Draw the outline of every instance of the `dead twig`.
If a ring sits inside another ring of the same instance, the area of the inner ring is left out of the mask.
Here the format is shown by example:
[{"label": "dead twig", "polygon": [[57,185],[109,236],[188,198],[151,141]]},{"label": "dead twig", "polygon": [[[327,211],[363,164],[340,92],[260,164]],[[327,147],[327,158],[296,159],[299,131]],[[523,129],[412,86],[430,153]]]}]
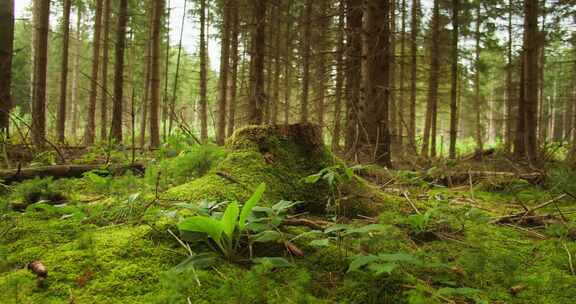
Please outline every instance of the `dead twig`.
[{"label": "dead twig", "polygon": [[403,194],[403,195],[406,199],[412,208],[417,214],[421,214],[421,212],[419,210],[409,197],[406,192],[401,193]]},{"label": "dead twig", "polygon": [[568,256],[570,270],[572,275],[576,275],[576,272],[573,263],[572,259],[572,255],[567,247],[565,243],[563,243],[564,250],[565,250]]}]

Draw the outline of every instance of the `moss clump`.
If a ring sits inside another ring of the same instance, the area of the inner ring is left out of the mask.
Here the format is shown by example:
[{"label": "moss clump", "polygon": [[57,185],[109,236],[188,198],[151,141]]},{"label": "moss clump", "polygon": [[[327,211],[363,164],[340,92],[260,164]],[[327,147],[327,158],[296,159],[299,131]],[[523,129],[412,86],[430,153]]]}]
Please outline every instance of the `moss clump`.
[{"label": "moss clump", "polygon": [[227,157],[207,174],[186,184],[175,187],[165,192],[168,199],[194,201],[208,200],[212,201],[235,200],[246,200],[255,188],[261,181],[267,183],[267,190],[262,203],[271,203],[281,199],[306,202],[306,210],[317,211],[322,211],[328,194],[327,187],[319,184],[307,184],[302,182],[302,178],[315,173],[334,162],[334,158],[325,148],[321,142],[318,127],[310,125],[292,125],[287,127],[275,126],[250,126],[237,131],[226,145],[230,151]]}]

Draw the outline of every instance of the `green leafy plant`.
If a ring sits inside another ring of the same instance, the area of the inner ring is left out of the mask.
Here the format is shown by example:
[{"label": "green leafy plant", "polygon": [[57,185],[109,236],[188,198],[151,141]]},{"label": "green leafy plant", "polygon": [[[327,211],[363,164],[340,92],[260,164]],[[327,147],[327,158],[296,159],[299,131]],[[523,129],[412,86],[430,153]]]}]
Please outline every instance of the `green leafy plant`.
[{"label": "green leafy plant", "polygon": [[186,219],[177,226],[182,234],[185,238],[187,233],[200,233],[206,236],[216,245],[219,252],[229,259],[231,259],[235,256],[241,234],[245,231],[247,220],[256,204],[260,201],[267,186],[262,182],[249,199],[246,201],[241,210],[240,209],[238,202],[232,202],[227,206],[220,220],[209,216],[199,215]]},{"label": "green leafy plant", "polygon": [[420,233],[425,231],[428,229],[431,219],[432,216],[435,210],[433,209],[429,209],[424,213],[420,213],[411,215],[407,217],[406,221],[410,226],[412,231],[416,233]]},{"label": "green leafy plant", "polygon": [[364,268],[366,269],[375,275],[390,274],[402,264],[421,266],[423,265],[422,261],[407,253],[396,253],[394,254],[364,255],[358,255],[351,257],[351,262],[348,269],[348,272],[358,271]]}]

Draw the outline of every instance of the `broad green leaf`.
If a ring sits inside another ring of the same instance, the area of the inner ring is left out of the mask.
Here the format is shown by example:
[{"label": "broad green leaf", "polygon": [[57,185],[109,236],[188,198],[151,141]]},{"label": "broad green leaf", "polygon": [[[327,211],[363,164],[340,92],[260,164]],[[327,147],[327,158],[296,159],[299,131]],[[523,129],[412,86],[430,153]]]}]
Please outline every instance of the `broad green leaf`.
[{"label": "broad green leaf", "polygon": [[239,207],[237,203],[236,202],[232,202],[227,207],[221,220],[222,226],[223,231],[228,238],[230,240],[231,240],[236,227],[237,222],[239,214]]},{"label": "broad green leaf", "polygon": [[217,260],[217,256],[212,253],[199,253],[188,257],[172,269],[178,273],[183,271],[189,267],[194,267],[198,269],[204,269],[209,267],[213,265]]},{"label": "broad green leaf", "polygon": [[346,224],[335,224],[331,226],[326,228],[324,231],[326,234],[338,231],[342,231],[350,228],[350,226]]},{"label": "broad green leaf", "polygon": [[379,232],[385,231],[388,226],[380,224],[370,224],[368,225],[363,226],[356,228],[350,229],[345,232],[345,234],[366,234],[366,233],[378,231]]},{"label": "broad green leaf", "polygon": [[335,173],[336,172],[330,171],[326,173],[323,178],[326,180],[329,186],[333,186],[336,178],[337,177]]},{"label": "broad green leaf", "polygon": [[380,275],[384,273],[389,274],[390,274],[399,266],[395,263],[386,263],[382,264],[378,263],[373,263],[368,266],[368,268],[372,271],[373,271],[375,275]]},{"label": "broad green leaf", "polygon": [[279,212],[283,212],[286,211],[294,206],[303,203],[298,201],[294,202],[290,201],[285,201],[283,200],[279,202],[272,206],[272,210],[273,209]]},{"label": "broad green leaf", "polygon": [[178,225],[179,230],[183,231],[194,232],[200,232],[205,233],[211,238],[218,243],[220,243],[221,238],[223,231],[223,227],[221,222],[217,220],[210,217],[199,216],[195,216],[187,219],[182,222]]},{"label": "broad green leaf", "polygon": [[256,242],[274,242],[279,240],[282,238],[282,234],[276,231],[271,230],[267,230],[259,233],[253,236],[253,241]]},{"label": "broad green leaf", "polygon": [[393,254],[379,254],[378,256],[382,261],[391,262],[398,262],[411,264],[416,265],[421,265],[422,263],[420,260],[409,254],[403,253],[395,253]]},{"label": "broad green leaf", "polygon": [[325,247],[329,245],[330,241],[330,239],[326,238],[324,239],[320,239],[314,240],[309,243],[312,246],[321,247]]},{"label": "broad green leaf", "polygon": [[241,211],[238,225],[239,227],[239,231],[241,232],[244,230],[247,218],[252,212],[252,210],[256,204],[260,202],[262,196],[266,189],[266,185],[265,183],[261,183],[257,188],[250,198],[246,201]]},{"label": "broad green leaf", "polygon": [[293,264],[292,264],[285,259],[280,257],[264,257],[260,258],[256,258],[252,260],[256,264],[270,265],[272,268],[282,268],[293,267]]},{"label": "broad green leaf", "polygon": [[380,260],[380,257],[372,255],[359,255],[352,257],[352,261],[349,266],[348,272],[356,271],[370,263]]},{"label": "broad green leaf", "polygon": [[313,184],[317,183],[320,179],[322,177],[322,173],[315,173],[317,174],[310,175],[306,177],[304,177],[304,183]]}]

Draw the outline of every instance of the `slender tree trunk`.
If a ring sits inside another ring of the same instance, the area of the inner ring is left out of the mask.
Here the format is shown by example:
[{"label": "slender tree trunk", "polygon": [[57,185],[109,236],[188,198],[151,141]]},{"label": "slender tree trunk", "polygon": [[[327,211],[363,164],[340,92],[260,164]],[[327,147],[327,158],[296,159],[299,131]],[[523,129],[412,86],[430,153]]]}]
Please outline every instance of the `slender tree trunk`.
[{"label": "slender tree trunk", "polygon": [[396,100],[397,93],[396,86],[396,39],[396,0],[390,0],[389,20],[390,24],[390,46],[388,49],[389,55],[390,61],[391,59],[389,74],[390,72],[389,105],[389,126],[391,137],[391,141],[392,145],[398,145],[398,112],[399,108],[397,107]]},{"label": "slender tree trunk", "polygon": [[356,151],[358,138],[360,133],[359,116],[360,97],[361,85],[361,69],[362,47],[362,23],[363,17],[362,0],[347,0],[347,5],[346,12],[347,34],[346,61],[345,66],[346,72],[346,91],[347,95],[346,108],[346,134],[345,141],[347,152]]},{"label": "slender tree trunk", "polygon": [[46,82],[47,70],[48,48],[49,17],[50,13],[50,1],[39,0],[35,0],[34,9],[34,16],[36,29],[35,32],[35,50],[34,89],[32,109],[32,123],[31,128],[33,144],[39,147],[44,146],[46,133],[45,131],[46,101]]},{"label": "slender tree trunk", "polygon": [[526,90],[525,83],[526,79],[525,75],[526,69],[526,53],[523,49],[520,53],[520,76],[519,87],[518,110],[516,122],[516,130],[514,148],[514,153],[517,158],[521,158],[525,157],[526,153],[526,140],[525,142],[526,134]]},{"label": "slender tree trunk", "polygon": [[539,5],[539,10],[542,11],[542,20],[541,29],[538,29],[538,35],[539,45],[537,46],[538,58],[538,112],[537,116],[538,120],[537,139],[539,143],[544,143],[546,139],[546,133],[547,133],[545,120],[546,116],[544,111],[546,107],[545,106],[546,99],[545,97],[544,90],[545,86],[544,73],[546,66],[546,52],[545,48],[546,44],[546,0],[541,0],[541,6]]},{"label": "slender tree trunk", "polygon": [[411,56],[411,60],[410,101],[410,108],[408,128],[408,138],[411,149],[415,152],[416,150],[416,104],[417,82],[418,52],[417,39],[419,31],[420,19],[419,20],[420,0],[412,0],[411,36],[411,44],[410,48]]},{"label": "slender tree trunk", "polygon": [[301,108],[300,113],[300,123],[307,123],[309,114],[309,105],[308,107],[309,100],[310,72],[310,62],[311,52],[310,48],[311,40],[312,15],[313,5],[313,0],[307,0],[304,10],[304,17],[303,15],[304,23],[303,25],[304,27],[302,53],[302,88],[300,104]]},{"label": "slender tree trunk", "polygon": [[228,137],[232,136],[235,127],[237,100],[238,65],[239,63],[239,8],[236,1],[230,1],[230,15],[232,28],[231,31],[231,42],[230,53],[231,69],[230,73],[228,94],[229,104],[228,118],[227,131]]},{"label": "slender tree trunk", "polygon": [[513,0],[509,0],[508,5],[508,25],[507,29],[508,31],[507,54],[506,82],[506,125],[505,148],[506,152],[510,154],[513,142],[513,109],[514,103],[513,99],[512,76],[512,59],[512,45],[513,41],[512,32],[512,16]]},{"label": "slender tree trunk", "polygon": [[281,24],[281,15],[278,9],[276,20],[276,26],[274,56],[274,70],[273,87],[272,91],[270,121],[272,125],[276,125],[278,122],[278,110],[280,102],[280,87],[281,65]]},{"label": "slender tree trunk", "polygon": [[121,145],[123,137],[122,131],[123,99],[123,87],[124,65],[124,57],[126,37],[126,28],[128,16],[127,12],[128,10],[128,0],[120,0],[119,4],[118,17],[117,38],[115,50],[114,94],[111,131],[111,138],[116,141],[117,144]]},{"label": "slender tree trunk", "polygon": [[141,104],[142,108],[142,113],[140,129],[140,147],[144,148],[146,141],[146,134],[148,119],[148,113],[150,106],[151,77],[152,55],[153,26],[154,21],[154,17],[153,5],[152,0],[149,4],[149,12],[148,17],[150,26],[148,33],[148,40],[146,44],[146,60],[144,68],[144,72],[143,99]]},{"label": "slender tree trunk", "polygon": [[316,94],[317,122],[321,129],[321,138],[325,125],[325,118],[326,88],[328,83],[330,83],[330,77],[327,73],[326,58],[326,51],[329,47],[326,34],[325,33],[329,31],[330,19],[332,17],[325,16],[330,4],[325,0],[320,1],[319,13],[316,19],[319,21],[313,26],[317,27],[320,34],[315,40],[316,40],[317,51],[314,57],[317,59],[316,74]]},{"label": "slender tree trunk", "polygon": [[286,24],[285,33],[285,51],[284,58],[285,62],[284,83],[284,124],[287,126],[290,120],[290,109],[292,94],[292,69],[293,41],[292,24],[293,22],[291,12],[292,4],[292,0],[287,0],[286,3],[287,7],[285,11],[286,15],[285,26]]},{"label": "slender tree trunk", "polygon": [[335,151],[340,148],[341,128],[341,115],[344,74],[344,50],[345,10],[345,0],[340,0],[339,7],[337,43],[336,56],[335,60],[336,62],[336,79],[335,88],[334,111],[334,127],[332,145],[332,149]]},{"label": "slender tree trunk", "polygon": [[[480,41],[481,35],[480,31],[481,27],[481,4],[482,3],[478,2],[476,10],[476,19],[475,42],[475,70],[474,93],[475,124],[476,151],[479,152],[483,151],[483,134],[482,115],[482,111],[480,89]],[[480,152],[479,155],[483,155]]]},{"label": "slender tree trunk", "polygon": [[80,6],[76,6],[77,13],[76,36],[75,47],[74,66],[72,84],[72,102],[71,100],[72,108],[72,120],[71,133],[73,138],[77,138],[77,132],[79,128],[79,121],[80,93],[79,84],[80,64],[82,44],[82,27],[81,29],[82,21],[82,10]]},{"label": "slender tree trunk", "polygon": [[450,98],[451,96],[450,111],[450,139],[449,156],[452,160],[456,158],[456,150],[458,118],[457,96],[458,84],[458,68],[459,48],[458,44],[459,34],[459,0],[452,0],[452,8],[453,12],[452,23],[452,54],[451,77],[451,91]]},{"label": "slender tree trunk", "polygon": [[261,124],[263,120],[263,105],[265,100],[264,83],[264,72],[266,32],[266,20],[267,0],[261,0],[259,1],[254,1],[253,7],[254,11],[254,19],[255,26],[252,39],[251,66],[250,69],[250,88],[249,113],[249,124]]},{"label": "slender tree trunk", "polygon": [[[171,120],[172,116],[168,115],[168,110],[170,101],[169,92],[169,79],[170,57],[170,26],[166,27],[165,44],[165,51],[164,78],[164,83],[163,81],[164,89],[163,95],[161,98],[161,117],[162,137],[165,142],[169,132],[168,127],[170,123],[167,123],[167,120]],[[170,14],[171,10],[170,5],[170,0],[167,0],[166,20],[170,20]]]},{"label": "slender tree trunk", "polygon": [[0,134],[7,136],[9,135],[9,124],[10,120],[9,116],[12,105],[11,92],[11,79],[12,59],[14,35],[14,0],[0,0]]},{"label": "slender tree trunk", "polygon": [[207,68],[208,70],[206,43],[206,0],[201,0],[200,5],[200,51],[199,49],[200,57],[200,88],[199,115],[201,126],[201,139],[202,143],[206,143],[208,140],[208,126],[207,122],[208,118],[207,108],[208,104],[207,97]]},{"label": "slender tree trunk", "polygon": [[226,134],[226,120],[227,108],[229,67],[230,61],[230,41],[231,5],[230,0],[223,0],[223,20],[221,46],[219,93],[218,110],[218,123],[216,135],[216,141],[218,145],[224,145]]},{"label": "slender tree trunk", "polygon": [[405,93],[406,89],[405,84],[406,73],[405,75],[406,67],[406,8],[407,5],[406,0],[401,0],[401,18],[400,51],[400,70],[399,81],[398,116],[398,145],[402,150],[404,143],[404,130],[406,126],[405,113]]},{"label": "slender tree trunk", "polygon": [[[571,145],[571,149],[568,158],[574,168],[576,165],[576,59],[573,63],[572,83],[572,87],[571,94],[573,111],[572,114],[573,115],[572,120]],[[576,58],[576,32],[572,32],[572,38],[573,58]],[[574,23],[576,23],[576,15],[573,19]]]},{"label": "slender tree trunk", "polygon": [[62,58],[60,82],[60,96],[57,114],[57,133],[59,143],[64,143],[65,139],[66,108],[67,98],[68,61],[69,53],[69,28],[70,20],[71,0],[64,0],[63,6],[62,35]]},{"label": "slender tree trunk", "polygon": [[432,23],[431,52],[430,54],[431,58],[430,69],[427,108],[426,115],[423,138],[422,155],[427,157],[429,152],[431,156],[435,156],[435,137],[435,122],[437,107],[438,81],[439,79],[439,24],[439,0],[434,0]]},{"label": "slender tree trunk", "polygon": [[391,167],[389,119],[390,81],[390,66],[391,62],[390,41],[390,5],[389,1],[369,0],[364,2],[364,15],[365,13],[363,32],[362,81],[362,93],[361,97],[362,115],[362,121],[365,127],[365,137],[362,141],[374,148],[373,153],[375,162]]},{"label": "slender tree trunk", "polygon": [[151,100],[150,123],[150,143],[152,148],[157,148],[160,144],[159,121],[158,113],[160,98],[160,66],[161,50],[160,46],[161,42],[161,30],[162,16],[164,12],[164,0],[155,0],[153,3],[153,13],[154,15],[152,25],[152,37],[151,41],[152,45],[151,60]]},{"label": "slender tree trunk", "polygon": [[538,7],[537,1],[525,0],[524,4],[525,14],[525,42],[524,46],[525,54],[526,96],[525,120],[526,134],[526,156],[531,162],[535,162],[538,158],[537,151],[537,131],[538,89]]},{"label": "slender tree trunk", "polygon": [[186,16],[187,6],[187,0],[184,0],[184,6],[181,24],[177,56],[176,68],[173,87],[172,96],[171,101],[169,107],[169,125],[168,129],[170,135],[172,130],[174,120],[177,120],[176,113],[176,106],[178,95],[179,80],[180,70],[181,56],[183,45],[183,38],[185,23],[187,15]]},{"label": "slender tree trunk", "polygon": [[92,51],[92,67],[90,91],[85,130],[85,136],[84,141],[86,145],[93,145],[95,138],[95,126],[96,104],[98,89],[99,79],[98,77],[99,73],[101,34],[101,24],[103,0],[96,0],[96,10],[94,22],[93,53]]},{"label": "slender tree trunk", "polygon": [[101,107],[100,112],[100,137],[102,141],[106,140],[109,132],[108,123],[108,75],[109,53],[109,45],[111,9],[110,0],[104,0],[103,7],[103,27],[102,54],[102,77],[101,84],[100,103]]}]

